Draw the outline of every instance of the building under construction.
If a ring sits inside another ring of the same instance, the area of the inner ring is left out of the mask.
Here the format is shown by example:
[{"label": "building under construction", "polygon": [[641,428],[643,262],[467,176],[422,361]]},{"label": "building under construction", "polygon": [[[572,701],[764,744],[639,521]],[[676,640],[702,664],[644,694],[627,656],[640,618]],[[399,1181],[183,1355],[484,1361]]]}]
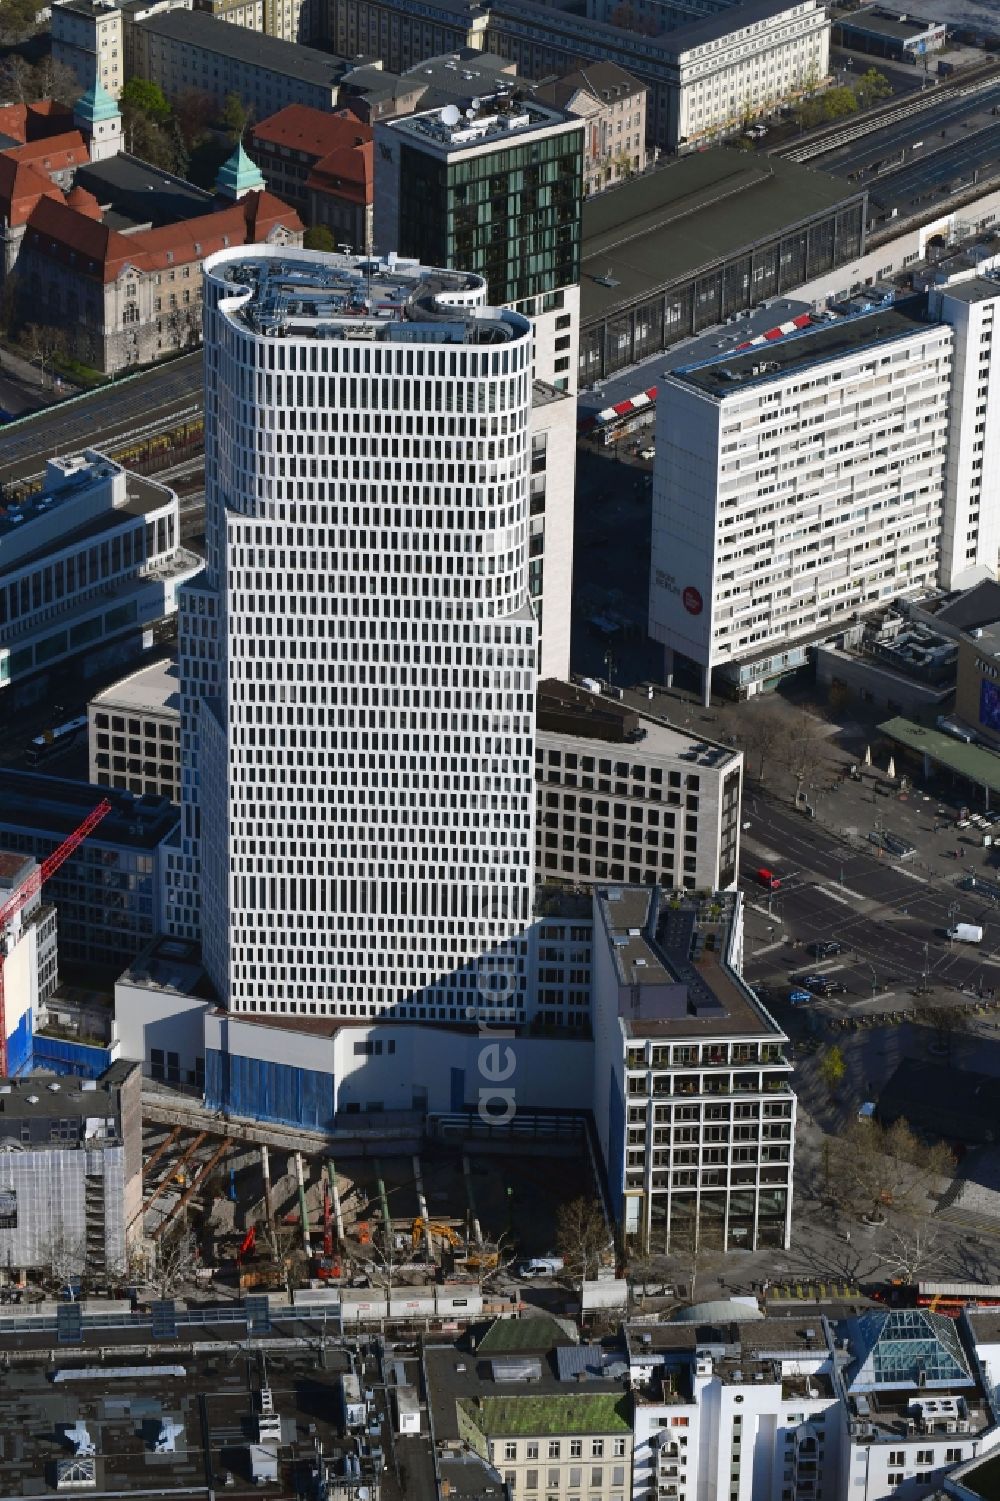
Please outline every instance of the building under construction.
[{"label": "building under construction", "polygon": [[98,1080],[32,1075],[0,1082],[0,1275],[14,1280],[33,1270],[73,1283],[86,1272],[93,1282],[123,1277],[131,1238],[141,1227],[142,1190],[141,1071],[135,1064],[115,1062]]}]

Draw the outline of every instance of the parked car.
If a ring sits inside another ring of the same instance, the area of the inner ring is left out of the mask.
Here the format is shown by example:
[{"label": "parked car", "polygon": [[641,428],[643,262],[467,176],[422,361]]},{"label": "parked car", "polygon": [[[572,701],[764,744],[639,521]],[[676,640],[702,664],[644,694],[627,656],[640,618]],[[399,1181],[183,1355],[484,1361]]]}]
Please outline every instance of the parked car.
[{"label": "parked car", "polygon": [[800,989],[792,989],[789,994],[789,1003],[794,1006],[808,1004],[813,1001],[814,997],[808,990]]},{"label": "parked car", "polygon": [[821,959],[839,955],[843,952],[843,943],[830,940],[814,942],[809,947],[809,951],[813,956]]},{"label": "parked car", "polygon": [[558,1275],[564,1268],[564,1261],[561,1257],[551,1255],[542,1257],[531,1258],[520,1263],[516,1269],[519,1276],[524,1279],[532,1279],[536,1277]]},{"label": "parked car", "polygon": [[824,996],[838,995],[847,993],[847,987],[844,983],[837,980],[826,980],[823,985],[820,992]]}]

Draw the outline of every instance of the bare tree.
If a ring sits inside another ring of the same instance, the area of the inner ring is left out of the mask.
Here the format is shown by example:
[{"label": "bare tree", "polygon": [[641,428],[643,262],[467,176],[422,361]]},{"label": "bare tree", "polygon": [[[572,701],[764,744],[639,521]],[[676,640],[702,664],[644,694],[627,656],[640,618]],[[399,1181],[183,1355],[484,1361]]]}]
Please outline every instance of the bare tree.
[{"label": "bare tree", "polygon": [[164,1299],[171,1297],[181,1286],[191,1280],[199,1260],[197,1242],[193,1232],[179,1225],[176,1229],[165,1231],[153,1244],[146,1266],[146,1281],[158,1297]]},{"label": "bare tree", "polygon": [[921,1216],[911,1220],[905,1220],[890,1227],[892,1250],[886,1259],[894,1275],[901,1277],[909,1284],[914,1283],[925,1270],[938,1264],[943,1247],[940,1226]]},{"label": "bare tree", "polygon": [[495,1242],[487,1240],[466,1259],[466,1267],[475,1272],[481,1290],[508,1272],[516,1259],[510,1235],[505,1230]]},{"label": "bare tree", "polygon": [[933,1029],[933,1047],[939,1053],[944,1053],[948,1065],[952,1063],[956,1042],[970,1030],[971,1018],[965,1005],[957,1006],[933,1003],[929,998],[921,997],[916,1019],[921,1024]]},{"label": "bare tree", "polygon": [[36,96],[34,89],[34,70],[24,58],[14,52],[0,62],[0,102],[18,103],[22,104],[32,102]]},{"label": "bare tree", "polygon": [[812,714],[802,709],[785,720],[783,734],[779,743],[779,755],[782,762],[796,780],[796,794],[800,791],[804,782],[814,774],[826,748],[827,736],[824,725]]},{"label": "bare tree", "polygon": [[581,1196],[561,1205],[557,1213],[556,1224],[557,1247],[570,1273],[583,1279],[593,1277],[612,1247],[607,1221],[599,1201]]},{"label": "bare tree", "polygon": [[744,752],[747,759],[749,772],[754,779],[762,783],[766,780],[766,775],[785,733],[784,720],[770,702],[757,705],[746,705],[747,711],[740,721],[735,736],[737,743]]},{"label": "bare tree", "polygon": [[937,1178],[949,1175],[954,1167],[954,1157],[945,1143],[926,1144],[918,1139],[902,1118],[885,1127],[880,1122],[855,1120],[831,1143],[829,1184],[834,1198],[845,1210],[862,1215],[870,1222],[885,1223],[889,1209],[902,1216],[918,1211],[927,1192]]},{"label": "bare tree", "polygon": [[56,1230],[49,1243],[46,1261],[41,1271],[43,1283],[55,1292],[67,1292],[71,1300],[75,1299],[86,1264],[86,1240],[83,1234],[75,1235],[62,1227]]},{"label": "bare tree", "polygon": [[34,69],[33,84],[36,98],[51,99],[67,105],[75,104],[84,91],[73,69],[61,62],[54,60],[50,54],[42,59]]}]

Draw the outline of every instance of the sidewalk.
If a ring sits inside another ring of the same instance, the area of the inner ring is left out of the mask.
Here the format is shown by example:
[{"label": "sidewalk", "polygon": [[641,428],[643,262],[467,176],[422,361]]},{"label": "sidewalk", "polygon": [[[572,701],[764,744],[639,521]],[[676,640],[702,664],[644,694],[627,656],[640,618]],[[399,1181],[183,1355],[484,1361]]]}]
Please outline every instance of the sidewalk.
[{"label": "sidewalk", "polygon": [[24,395],[29,398],[33,397],[42,406],[51,404],[77,392],[81,388],[63,376],[40,370],[39,366],[14,350],[7,343],[0,343],[0,373],[7,375],[21,388]]}]

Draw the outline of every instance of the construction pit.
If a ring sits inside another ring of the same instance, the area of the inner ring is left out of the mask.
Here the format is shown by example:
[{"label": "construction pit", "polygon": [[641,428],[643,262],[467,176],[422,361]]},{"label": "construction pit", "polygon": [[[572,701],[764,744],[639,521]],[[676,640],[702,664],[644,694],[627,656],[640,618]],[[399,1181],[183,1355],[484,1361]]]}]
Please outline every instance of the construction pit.
[{"label": "construction pit", "polygon": [[144,1237],[148,1246],[167,1241],[182,1227],[195,1230],[201,1253],[200,1281],[237,1293],[321,1284],[352,1288],[398,1286],[444,1279],[480,1284],[503,1282],[504,1272],[523,1259],[551,1254],[556,1245],[556,1218],[560,1204],[579,1197],[594,1201],[599,1195],[585,1141],[531,1143],[429,1142],[419,1152],[343,1159],[248,1143],[191,1127],[152,1125],[144,1129]]}]

